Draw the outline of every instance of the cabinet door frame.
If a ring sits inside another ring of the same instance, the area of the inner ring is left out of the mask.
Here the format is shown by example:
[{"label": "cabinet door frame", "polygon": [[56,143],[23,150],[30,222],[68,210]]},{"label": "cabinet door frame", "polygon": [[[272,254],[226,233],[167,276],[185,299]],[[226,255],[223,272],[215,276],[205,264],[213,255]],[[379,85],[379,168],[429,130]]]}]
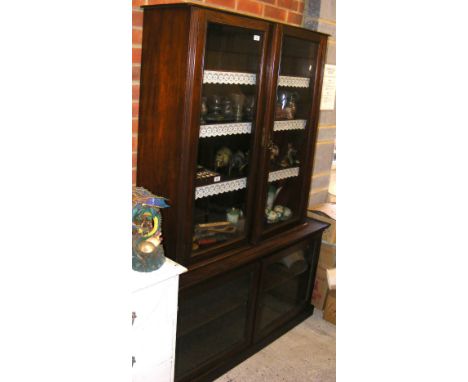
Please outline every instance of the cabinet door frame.
[{"label": "cabinet door frame", "polygon": [[[321,94],[328,35],[280,24],[275,24],[272,35],[267,69],[268,77],[266,94],[268,95],[265,112],[264,129],[261,141],[259,172],[257,187],[257,196],[255,212],[255,223],[252,237],[254,243],[266,238],[276,235],[285,230],[305,222],[312,175],[317,137]],[[308,129],[306,133],[306,140],[304,157],[306,161],[301,167],[299,177],[303,178],[301,187],[298,191],[299,203],[299,213],[296,218],[276,225],[270,229],[264,230],[264,217],[268,186],[269,162],[269,153],[268,144],[273,134],[274,119],[278,79],[280,74],[280,66],[282,51],[283,36],[290,36],[313,42],[318,44],[315,74],[311,77],[315,79],[313,88],[311,86],[312,102],[307,123]]]},{"label": "cabinet door frame", "polygon": [[[184,125],[187,127],[183,143],[185,162],[181,164],[181,178],[179,191],[181,207],[178,211],[178,221],[187,223],[178,225],[178,237],[183,238],[177,244],[178,261],[186,265],[190,265],[207,258],[212,257],[224,251],[234,248],[239,248],[248,244],[252,227],[255,219],[254,204],[256,197],[256,181],[259,158],[261,136],[263,129],[263,124],[265,89],[265,66],[267,61],[268,45],[270,40],[271,26],[269,22],[207,9],[192,7],[190,26],[189,51],[188,58],[189,62],[186,81],[185,121]],[[263,32],[263,43],[258,74],[256,115],[251,147],[251,156],[249,164],[250,172],[247,182],[248,192],[246,202],[246,209],[249,219],[245,227],[245,236],[229,243],[211,247],[196,256],[192,256],[193,214],[195,186],[195,176],[197,163],[200,122],[200,115],[203,80],[205,49],[208,23],[222,24],[247,29],[255,29]]]}]

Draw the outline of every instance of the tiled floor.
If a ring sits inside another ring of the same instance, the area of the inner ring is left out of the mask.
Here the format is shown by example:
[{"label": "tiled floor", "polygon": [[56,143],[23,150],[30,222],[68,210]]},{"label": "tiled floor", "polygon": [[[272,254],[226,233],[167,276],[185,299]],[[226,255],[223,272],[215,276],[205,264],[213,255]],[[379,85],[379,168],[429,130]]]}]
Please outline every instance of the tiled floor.
[{"label": "tiled floor", "polygon": [[219,378],[214,382],[258,382],[262,381],[275,382],[331,382],[336,380],[335,364],[336,360],[335,342],[336,338],[335,326],[323,320],[321,311],[316,310],[312,316],[268,346]]}]

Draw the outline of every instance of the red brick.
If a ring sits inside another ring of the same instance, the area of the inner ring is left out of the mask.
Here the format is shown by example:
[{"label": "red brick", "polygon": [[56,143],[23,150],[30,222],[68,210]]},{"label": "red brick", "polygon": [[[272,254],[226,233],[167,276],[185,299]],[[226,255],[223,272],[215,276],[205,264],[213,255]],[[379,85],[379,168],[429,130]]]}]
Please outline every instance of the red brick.
[{"label": "red brick", "polygon": [[142,9],[137,8],[133,8],[132,11],[132,26],[141,27],[143,26],[143,13]]},{"label": "red brick", "polygon": [[237,6],[237,10],[244,12],[253,13],[251,14],[261,15],[263,10],[263,5],[257,2],[252,1],[248,0],[244,0],[239,2]]},{"label": "red brick", "polygon": [[132,87],[132,100],[134,100],[138,101],[139,99],[139,94],[140,88],[139,84],[133,84]]},{"label": "red brick", "polygon": [[132,169],[132,186],[135,186],[136,184],[136,169]]},{"label": "red brick", "polygon": [[145,0],[132,0],[132,7],[138,7],[142,5],[146,5],[147,1]]},{"label": "red brick", "polygon": [[275,5],[276,1],[277,0],[258,0],[258,1],[271,4],[274,5]]},{"label": "red brick", "polygon": [[186,1],[180,0],[147,0],[147,5],[151,5],[166,4],[184,3]]},{"label": "red brick", "polygon": [[140,72],[141,66],[139,65],[133,65],[132,68],[132,81],[139,81],[140,79]]},{"label": "red brick", "polygon": [[302,23],[302,14],[295,13],[291,12],[288,12],[288,17],[287,22],[293,24],[297,25],[301,25]]},{"label": "red brick", "polygon": [[134,118],[138,117],[139,107],[139,102],[132,102],[132,118]]},{"label": "red brick", "polygon": [[297,1],[291,0],[278,0],[277,6],[278,5],[280,7],[289,8],[287,9],[297,10]]},{"label": "red brick", "polygon": [[133,120],[132,118],[132,134],[134,134],[138,133],[138,118],[134,118]]},{"label": "red brick", "polygon": [[234,9],[235,7],[235,0],[205,0],[205,3],[207,3],[225,7],[226,8],[230,8]]},{"label": "red brick", "polygon": [[135,45],[141,45],[142,41],[142,30],[140,29],[132,29],[132,44]]},{"label": "red brick", "polygon": [[141,63],[141,53],[142,49],[140,48],[133,48],[132,46],[132,63]]},{"label": "red brick", "polygon": [[137,161],[137,153],[132,153],[132,167],[136,167]]},{"label": "red brick", "polygon": [[297,7],[297,11],[302,14],[304,11],[304,2],[300,2],[296,1],[298,3]]},{"label": "red brick", "polygon": [[286,21],[286,11],[278,8],[265,5],[264,14],[264,16],[273,19],[281,21]]},{"label": "red brick", "polygon": [[137,135],[133,135],[135,136],[132,136],[132,153],[136,153],[137,152],[137,148],[138,144]]}]

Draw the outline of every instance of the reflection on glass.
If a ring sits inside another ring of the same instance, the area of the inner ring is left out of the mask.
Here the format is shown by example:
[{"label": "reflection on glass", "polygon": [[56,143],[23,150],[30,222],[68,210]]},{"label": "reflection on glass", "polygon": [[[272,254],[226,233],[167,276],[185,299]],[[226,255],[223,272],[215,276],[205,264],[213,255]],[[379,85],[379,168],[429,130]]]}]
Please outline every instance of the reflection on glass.
[{"label": "reflection on glass", "polygon": [[274,325],[275,321],[280,320],[296,308],[304,304],[307,291],[308,273],[310,266],[310,252],[308,248],[306,249],[293,250],[278,258],[265,266],[264,275],[260,301],[260,312],[259,331],[268,330],[268,325]]}]

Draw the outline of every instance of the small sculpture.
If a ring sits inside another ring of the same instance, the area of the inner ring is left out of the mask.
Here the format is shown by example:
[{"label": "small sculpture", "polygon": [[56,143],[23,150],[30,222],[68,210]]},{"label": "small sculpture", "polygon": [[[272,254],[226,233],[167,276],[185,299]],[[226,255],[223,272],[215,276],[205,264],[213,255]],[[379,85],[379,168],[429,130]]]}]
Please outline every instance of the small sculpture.
[{"label": "small sculpture", "polygon": [[248,162],[248,152],[246,156],[242,151],[238,150],[231,158],[229,165],[229,175],[231,175],[232,170],[237,170],[239,174],[242,174]]},{"label": "small sculpture", "polygon": [[222,98],[218,95],[213,95],[210,99],[208,105],[209,112],[206,117],[206,121],[211,122],[219,122],[224,120],[224,118],[222,112]]},{"label": "small sculpture", "polygon": [[245,100],[244,109],[245,117],[247,121],[253,121],[253,118],[255,114],[255,97],[253,96],[247,96]]},{"label": "small sculpture", "polygon": [[161,227],[162,217],[158,209],[168,207],[166,199],[154,195],[147,190],[141,187],[135,187],[132,192],[132,269],[141,272],[151,272],[161,267],[165,260],[163,247],[160,245],[162,241],[161,234]]},{"label": "small sculpture", "polygon": [[206,97],[202,97],[201,110],[201,115],[200,122],[201,124],[205,124],[206,122],[206,115],[208,114],[207,99]]},{"label": "small sculpture", "polygon": [[270,146],[270,161],[274,163],[279,155],[279,148],[276,144],[272,143]]},{"label": "small sculpture", "polygon": [[290,167],[296,165],[300,163],[298,159],[297,160],[298,153],[297,148],[296,150],[292,144],[293,143],[288,143],[287,147],[287,152],[285,156],[282,160],[280,164],[283,168]]},{"label": "small sculpture", "polygon": [[232,152],[229,148],[224,146],[217,151],[215,159],[215,170],[217,171],[218,169],[228,167],[231,161],[232,156]]},{"label": "small sculpture", "polygon": [[280,218],[278,214],[275,211],[267,209],[265,210],[265,214],[267,221],[267,223],[271,224],[274,223],[278,222]]}]

